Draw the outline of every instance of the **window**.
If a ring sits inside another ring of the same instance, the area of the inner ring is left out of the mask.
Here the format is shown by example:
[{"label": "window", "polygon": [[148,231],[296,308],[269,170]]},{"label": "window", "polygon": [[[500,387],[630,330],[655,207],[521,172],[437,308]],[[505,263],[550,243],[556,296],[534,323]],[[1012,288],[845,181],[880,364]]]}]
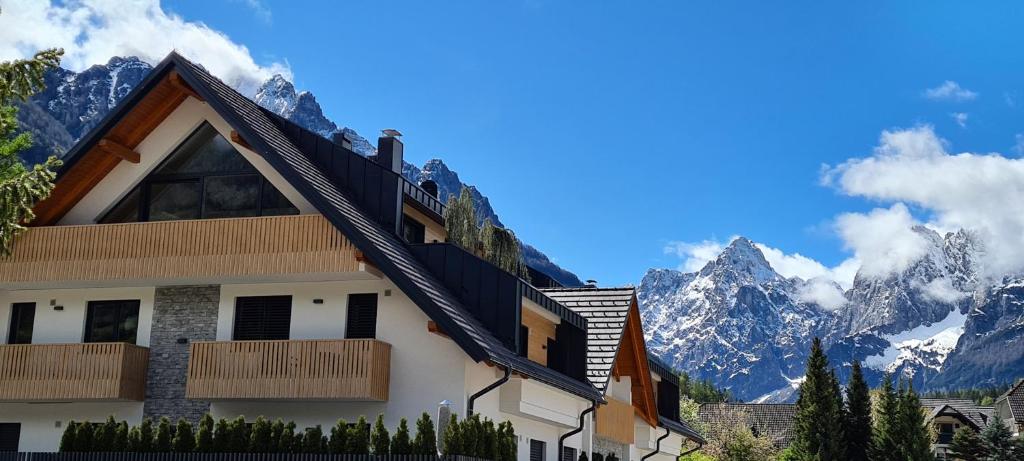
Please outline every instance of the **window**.
[{"label": "window", "polygon": [[368,294],[351,294],[348,298],[348,305],[346,323],[346,339],[370,339],[375,338],[377,313],[377,303],[378,297],[376,293]]},{"label": "window", "polygon": [[562,461],[577,461],[576,449],[569,447],[563,447]]},{"label": "window", "polygon": [[414,244],[425,243],[425,226],[421,223],[412,218],[407,215],[403,215],[403,238],[409,243]]},{"label": "window", "polygon": [[292,296],[257,296],[255,297],[237,297],[236,302],[233,333],[233,340],[241,341],[250,340],[289,340]]},{"label": "window", "polygon": [[17,452],[19,444],[21,424],[19,423],[0,423],[0,452]]},{"label": "window", "polygon": [[35,307],[35,303],[13,303],[11,309],[10,325],[8,339],[9,344],[31,344],[34,321]]},{"label": "window", "polygon": [[104,216],[100,219],[100,223],[118,223],[142,221],[157,221],[299,214],[298,210],[208,123],[204,123],[163,162]]},{"label": "window", "polygon": [[529,461],[544,461],[545,459],[546,443],[542,441],[530,439],[530,454]]},{"label": "window", "polygon": [[108,301],[89,301],[87,307],[86,328],[84,342],[119,342],[136,343],[139,315],[140,300],[112,300]]}]

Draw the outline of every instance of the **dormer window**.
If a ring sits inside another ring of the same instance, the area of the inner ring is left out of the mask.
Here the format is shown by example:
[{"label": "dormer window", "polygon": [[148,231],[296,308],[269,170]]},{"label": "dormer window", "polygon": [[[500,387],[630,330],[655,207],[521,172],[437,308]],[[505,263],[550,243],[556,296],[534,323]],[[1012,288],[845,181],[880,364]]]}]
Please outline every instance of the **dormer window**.
[{"label": "dormer window", "polygon": [[101,219],[100,223],[114,223],[283,215],[298,214],[298,210],[268,181],[222,136],[209,123],[203,123],[133,190],[128,194]]}]

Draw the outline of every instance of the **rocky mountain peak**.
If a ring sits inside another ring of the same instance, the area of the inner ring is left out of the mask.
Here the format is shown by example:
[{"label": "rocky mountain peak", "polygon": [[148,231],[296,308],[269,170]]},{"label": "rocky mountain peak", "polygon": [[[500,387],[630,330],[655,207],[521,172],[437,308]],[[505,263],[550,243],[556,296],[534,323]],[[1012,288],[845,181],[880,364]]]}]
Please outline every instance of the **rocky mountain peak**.
[{"label": "rocky mountain peak", "polygon": [[258,88],[254,98],[254,101],[261,106],[285,117],[294,111],[298,97],[294,85],[280,74],[275,74]]},{"label": "rocky mountain peak", "polygon": [[751,240],[744,237],[738,237],[731,242],[715,259],[704,266],[699,272],[701,276],[712,277],[732,283],[757,285],[780,280],[783,278],[770,266],[763,253]]}]

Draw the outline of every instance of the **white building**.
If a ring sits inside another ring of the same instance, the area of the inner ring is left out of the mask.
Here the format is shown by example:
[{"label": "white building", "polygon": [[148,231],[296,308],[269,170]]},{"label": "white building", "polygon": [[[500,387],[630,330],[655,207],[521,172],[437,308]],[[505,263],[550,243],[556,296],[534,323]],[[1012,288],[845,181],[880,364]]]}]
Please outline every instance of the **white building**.
[{"label": "white building", "polygon": [[[12,256],[0,261],[0,330],[9,344],[0,346],[0,446],[0,450],[55,451],[66,421],[102,421],[109,415],[136,425],[146,416],[197,419],[208,410],[214,417],[261,416],[295,421],[299,428],[381,414],[392,429],[403,416],[411,421],[447,399],[460,416],[471,410],[497,421],[510,420],[520,436],[519,459],[555,460],[560,441],[573,450],[593,450],[587,410],[605,404],[608,390],[587,379],[588,319],[526,282],[444,241],[443,206],[431,193],[401,177],[402,144],[396,137],[381,137],[376,159],[368,159],[258,107],[194,64],[172,53],[98,126],[68,153],[51,197],[37,205],[34,226],[18,240]],[[653,450],[645,438],[643,448],[629,449],[631,459]]]}]

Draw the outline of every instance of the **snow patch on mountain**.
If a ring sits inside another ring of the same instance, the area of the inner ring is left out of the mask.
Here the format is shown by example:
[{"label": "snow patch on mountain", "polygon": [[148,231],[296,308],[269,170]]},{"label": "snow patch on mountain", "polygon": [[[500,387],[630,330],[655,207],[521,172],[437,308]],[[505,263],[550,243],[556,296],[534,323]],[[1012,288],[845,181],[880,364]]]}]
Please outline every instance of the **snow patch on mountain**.
[{"label": "snow patch on mountain", "polygon": [[890,335],[881,335],[890,345],[882,354],[869,356],[864,359],[865,366],[892,373],[902,366],[913,363],[940,371],[942,364],[948,355],[955,347],[964,330],[968,315],[953,309],[942,321],[931,324],[924,324],[907,331]]}]

